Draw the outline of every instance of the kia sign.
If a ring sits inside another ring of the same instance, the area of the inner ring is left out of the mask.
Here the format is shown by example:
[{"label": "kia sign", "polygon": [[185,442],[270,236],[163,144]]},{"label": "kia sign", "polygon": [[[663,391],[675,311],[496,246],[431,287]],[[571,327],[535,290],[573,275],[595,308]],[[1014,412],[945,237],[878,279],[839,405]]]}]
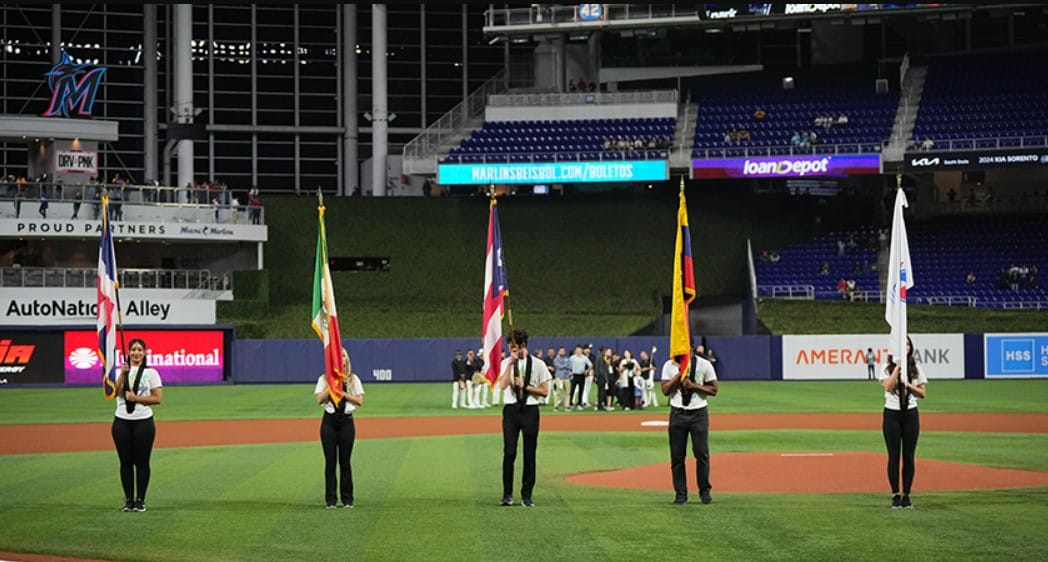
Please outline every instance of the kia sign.
[{"label": "kia sign", "polygon": [[97,174],[98,155],[97,151],[59,150],[56,153],[56,172],[67,173],[82,173]]},{"label": "kia sign", "polygon": [[1048,168],[1048,149],[1041,148],[1037,149],[1007,150],[982,150],[939,152],[907,152],[904,157],[904,170],[916,172],[925,171],[970,170],[993,168],[1019,168],[1042,167]]},{"label": "kia sign", "polygon": [[1048,334],[984,334],[985,360],[985,374],[987,378],[1033,378],[1048,377]]},{"label": "kia sign", "polygon": [[13,331],[5,330],[0,337],[0,386],[27,383],[62,383],[61,356],[57,353],[61,348],[61,334],[52,332],[28,331]]},{"label": "kia sign", "polygon": [[[783,380],[829,380],[866,379],[868,375],[866,363],[866,349],[872,349],[876,356],[877,374],[884,369],[888,355],[888,334],[862,334],[850,335],[782,336]],[[964,379],[964,343],[962,334],[911,334],[915,349],[915,357],[928,379]]]},{"label": "kia sign", "polygon": [[[219,382],[225,378],[226,332],[222,330],[125,330],[124,341],[129,342],[135,338],[141,338],[146,344],[146,361],[148,365],[157,369],[165,383],[186,383]],[[65,331],[64,350],[64,374],[66,384],[101,384],[101,360],[97,353],[98,336],[96,331]],[[116,360],[118,367],[126,361],[123,352],[118,350]],[[118,349],[122,345],[118,338]]]},{"label": "kia sign", "polygon": [[697,159],[692,161],[691,179],[764,178],[790,178],[824,176],[845,177],[843,176],[877,174],[881,173],[881,159],[879,154],[838,154],[828,155],[765,157],[721,159]]},{"label": "kia sign", "polygon": [[642,181],[661,181],[669,178],[668,162],[664,160],[654,160],[632,161],[620,161],[564,162],[506,164],[499,163],[477,164],[439,164],[438,169],[438,183],[442,185],[496,184],[596,183]]}]

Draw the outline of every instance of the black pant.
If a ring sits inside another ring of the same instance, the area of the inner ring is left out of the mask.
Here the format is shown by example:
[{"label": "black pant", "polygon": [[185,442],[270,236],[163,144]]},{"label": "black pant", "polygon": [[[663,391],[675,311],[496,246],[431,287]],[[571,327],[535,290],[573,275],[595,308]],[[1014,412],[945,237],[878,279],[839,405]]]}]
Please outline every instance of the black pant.
[{"label": "black pant", "polygon": [[[584,400],[583,392],[586,375],[584,374],[572,374],[571,383],[571,391],[569,403],[575,405],[582,405]],[[578,398],[576,402],[576,390],[578,390]]]},{"label": "black pant", "polygon": [[897,494],[899,490],[900,456],[902,461],[903,494],[909,494],[915,474],[915,452],[920,430],[919,414],[916,408],[906,410],[905,414],[897,410],[892,410],[885,408],[883,416],[883,433],[888,453],[887,473],[890,486],[893,494]]},{"label": "black pant", "polygon": [[536,454],[540,416],[538,406],[526,406],[522,408],[517,404],[506,404],[503,409],[503,427],[504,447],[502,472],[504,496],[512,496],[514,464],[516,457],[519,434],[523,432],[523,469],[521,493],[522,499],[530,499],[536,480]]},{"label": "black pant", "polygon": [[868,364],[868,380],[874,380],[876,377],[875,369],[875,365],[871,364]]},{"label": "black pant", "polygon": [[[150,477],[150,467],[149,463],[155,436],[155,426],[153,417],[141,420],[127,420],[115,417],[110,431],[120,460],[120,476],[125,498],[129,500],[136,499],[145,500]],[[135,494],[135,487],[137,483],[137,494]]]},{"label": "black pant", "polygon": [[607,392],[607,378],[598,376],[595,381],[598,396],[597,399],[598,404],[597,405],[599,410],[606,410]]},{"label": "black pant", "polygon": [[352,505],[354,501],[354,492],[350,462],[355,438],[355,424],[351,414],[340,415],[324,413],[320,430],[321,442],[325,460],[325,499],[327,505],[336,505],[338,497],[336,493],[336,461],[339,467],[340,494],[343,505]]},{"label": "black pant", "polygon": [[673,484],[677,499],[687,499],[688,492],[685,465],[686,449],[689,434],[691,436],[693,453],[696,460],[696,471],[700,493],[711,489],[709,478],[710,468],[709,448],[708,444],[709,428],[708,412],[706,407],[692,410],[686,410],[674,407],[671,411],[668,430]]}]

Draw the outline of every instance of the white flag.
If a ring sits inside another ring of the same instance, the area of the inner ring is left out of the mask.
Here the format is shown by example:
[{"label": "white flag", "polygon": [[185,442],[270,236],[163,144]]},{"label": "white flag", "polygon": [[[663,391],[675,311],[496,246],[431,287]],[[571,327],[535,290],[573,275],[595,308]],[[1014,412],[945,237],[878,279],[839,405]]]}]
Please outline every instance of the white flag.
[{"label": "white flag", "polygon": [[906,348],[907,328],[907,290],[914,286],[913,270],[909,252],[908,241],[902,209],[909,206],[903,190],[899,189],[896,197],[893,216],[887,285],[885,319],[891,327],[889,349],[897,364],[901,365],[900,374],[904,381],[907,374]]}]

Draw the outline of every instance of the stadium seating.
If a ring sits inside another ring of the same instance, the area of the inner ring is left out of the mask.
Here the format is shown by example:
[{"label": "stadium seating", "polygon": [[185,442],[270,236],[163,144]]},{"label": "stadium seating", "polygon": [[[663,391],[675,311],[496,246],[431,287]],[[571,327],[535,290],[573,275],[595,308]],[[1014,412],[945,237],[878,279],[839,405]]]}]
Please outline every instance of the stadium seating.
[{"label": "stadium seating", "polygon": [[1003,147],[1023,145],[1022,137],[1028,137],[1026,144],[1033,142],[1043,145],[1048,134],[1048,63],[1038,53],[1009,56],[989,56],[952,57],[930,61],[913,133],[920,141],[929,138],[936,142],[955,139],[971,139],[971,144],[953,145],[958,149],[996,147],[998,137]]},{"label": "stadium seating", "polygon": [[[898,102],[898,93],[876,94],[869,85],[788,90],[778,89],[709,92],[700,96],[693,148],[693,157],[741,156],[746,148],[771,147],[768,153],[772,155],[795,153],[869,152],[880,151],[882,143],[890,137]],[[791,138],[795,132],[814,131],[817,135],[817,144],[810,147],[791,146]],[[848,123],[825,128],[815,125],[815,118],[828,115],[836,118],[841,114],[847,115]],[[746,127],[750,134],[750,141],[724,142],[725,131]],[[758,107],[766,112],[764,119],[753,118]],[[830,145],[850,145],[836,147]]]},{"label": "stadium seating", "polygon": [[[476,129],[440,161],[448,163],[502,162],[506,163],[533,162],[664,159],[668,158],[667,148],[672,141],[677,119],[670,117],[657,118],[588,119],[580,120],[502,121],[485,122],[481,129]],[[604,149],[605,139],[633,141],[640,138],[645,146],[632,150]]]},{"label": "stadium seating", "polygon": [[[1048,304],[1048,292],[1039,278],[1033,283],[1028,276],[1018,282],[1018,289],[1000,288],[1000,273],[1014,265],[1044,271],[1048,263],[1048,225],[1042,216],[993,215],[981,217],[948,217],[909,225],[908,232],[915,285],[908,293],[912,303],[945,303],[949,297],[961,298],[974,297],[976,306],[998,308],[1027,303]],[[812,285],[817,300],[840,299],[836,286],[840,278],[855,279],[861,290],[878,291],[883,271],[871,271],[865,266],[878,263],[878,252],[869,241],[877,235],[876,231],[866,229],[852,232],[837,232],[782,249],[777,264],[755,259],[757,279],[762,294],[770,295],[772,286]],[[836,240],[846,240],[853,235],[860,245],[857,250],[839,258]],[[830,274],[820,275],[820,269],[824,261],[830,265]],[[969,272],[975,273],[976,283],[966,284],[966,277]],[[862,272],[852,273],[857,262]]]}]

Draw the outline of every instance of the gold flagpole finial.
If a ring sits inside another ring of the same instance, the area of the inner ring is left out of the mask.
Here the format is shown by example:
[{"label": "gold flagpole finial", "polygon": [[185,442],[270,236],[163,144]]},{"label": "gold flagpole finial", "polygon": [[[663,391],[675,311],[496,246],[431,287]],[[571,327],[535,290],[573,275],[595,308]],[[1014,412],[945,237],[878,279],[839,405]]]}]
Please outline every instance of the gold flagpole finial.
[{"label": "gold flagpole finial", "polygon": [[685,189],[685,185],[684,176],[682,173],[680,180],[680,184],[679,189],[680,187],[680,192],[683,193]]},{"label": "gold flagpole finial", "polygon": [[488,193],[490,198],[493,200],[496,198],[496,192],[494,184],[492,183],[493,184],[489,184]]},{"label": "gold flagpole finial", "polygon": [[901,185],[902,181],[902,172],[901,167],[897,170],[896,177],[897,189],[902,189]]},{"label": "gold flagpole finial", "polygon": [[318,184],[317,190],[318,204],[320,206],[324,206],[324,203],[322,189]]}]

